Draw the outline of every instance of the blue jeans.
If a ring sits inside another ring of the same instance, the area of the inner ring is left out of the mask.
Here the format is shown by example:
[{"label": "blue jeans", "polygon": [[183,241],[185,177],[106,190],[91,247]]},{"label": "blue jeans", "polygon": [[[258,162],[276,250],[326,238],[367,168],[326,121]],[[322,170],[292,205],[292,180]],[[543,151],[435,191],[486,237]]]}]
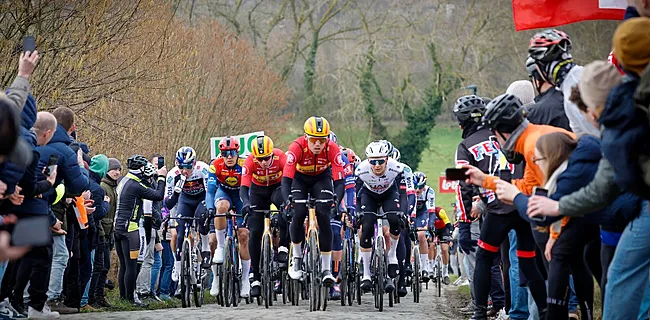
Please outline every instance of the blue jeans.
[{"label": "blue jeans", "polygon": [[175,292],[172,290],[172,283],[171,276],[174,264],[174,254],[171,249],[170,241],[161,241],[163,247],[162,256],[162,269],[160,275],[160,283],[158,293],[160,295],[171,295]]},{"label": "blue jeans", "polygon": [[8,261],[0,261],[0,283],[1,283],[5,273],[8,263]]},{"label": "blue jeans", "polygon": [[162,266],[162,261],[161,252],[155,251],[155,248],[154,250],[154,261],[151,272],[151,282],[150,289],[152,293],[156,293],[156,288],[159,279]]},{"label": "blue jeans", "polygon": [[[80,302],[81,307],[83,307],[88,304],[88,297],[90,286],[90,281],[87,281],[85,287],[84,292],[82,296],[81,303]],[[92,269],[94,262],[95,249],[94,248],[91,252],[90,257],[90,264],[91,272],[92,274]]]},{"label": "blue jeans", "polygon": [[603,319],[608,320],[624,319],[647,318],[648,310],[641,310],[642,307],[647,308],[648,304],[643,301],[650,298],[649,278],[650,266],[650,212],[648,206],[648,201],[643,201],[640,215],[627,225],[620,239],[608,271],[603,314]]},{"label": "blue jeans", "polygon": [[66,243],[66,235],[60,235],[58,236],[53,236],[53,257],[48,289],[47,295],[49,300],[54,300],[60,298],[63,288],[64,273],[67,266],[70,255]]},{"label": "blue jeans", "polygon": [[528,301],[528,293],[526,288],[520,286],[519,268],[518,263],[518,258],[516,254],[517,242],[516,234],[515,230],[510,230],[508,234],[510,245],[509,252],[510,266],[509,273],[511,301],[511,307],[509,314],[510,319],[515,320],[525,320],[529,318]]},{"label": "blue jeans", "polygon": [[579,302],[575,293],[573,277],[574,276],[570,275],[570,283],[569,281],[570,287],[570,292],[568,304],[568,311],[571,312],[577,312],[578,310],[578,306]]}]

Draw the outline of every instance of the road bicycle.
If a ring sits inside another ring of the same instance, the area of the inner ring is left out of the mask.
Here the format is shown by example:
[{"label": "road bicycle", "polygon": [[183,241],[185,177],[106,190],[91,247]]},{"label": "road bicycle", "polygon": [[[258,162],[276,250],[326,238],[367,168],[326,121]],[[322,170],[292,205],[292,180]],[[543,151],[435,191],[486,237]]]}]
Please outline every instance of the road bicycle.
[{"label": "road bicycle", "polygon": [[411,231],[411,239],[414,239],[413,251],[412,255],[413,259],[412,267],[413,265],[413,272],[411,280],[411,291],[413,294],[414,303],[420,303],[420,295],[422,291],[422,277],[421,270],[423,267],[420,262],[420,253],[418,235],[417,236],[418,231],[424,231],[420,229],[417,229],[415,225],[412,223],[410,233]]},{"label": "road bicycle", "polygon": [[182,245],[181,262],[181,268],[179,277],[182,307],[186,308],[191,306],[191,297],[193,296],[195,306],[200,308],[203,303],[204,297],[204,289],[203,285],[208,274],[201,266],[201,238],[199,232],[197,231],[199,222],[203,218],[189,217],[169,217],[169,219],[183,220],[179,223],[186,223],[184,237]]},{"label": "road bicycle", "polygon": [[322,283],[321,275],[320,250],[318,243],[318,228],[316,216],[316,204],[330,204],[336,201],[334,198],[328,199],[317,199],[309,197],[303,200],[294,199],[293,196],[289,196],[289,200],[292,206],[296,204],[306,204],[308,211],[307,245],[303,245],[303,261],[302,265],[303,271],[303,278],[300,280],[292,280],[293,300],[297,306],[298,296],[302,291],[300,282],[302,281],[308,295],[310,306],[310,312],[320,310],[321,306],[324,312],[327,306],[328,294],[327,288]]},{"label": "road bicycle", "polygon": [[[241,273],[240,257],[239,252],[238,229],[236,219],[243,216],[240,214],[236,214],[235,209],[231,208],[227,213],[221,214],[212,214],[209,219],[217,217],[225,217],[227,222],[226,233],[224,248],[224,260],[218,269],[218,275],[214,275],[219,278],[219,293],[217,296],[217,302],[222,306],[230,307],[231,306],[236,307],[239,303],[241,299],[240,295]],[[247,305],[251,301],[246,298]]]},{"label": "road bicycle", "polygon": [[[271,216],[274,213],[279,214],[280,210],[253,210],[254,212],[264,214],[264,229],[262,237],[262,243],[260,264],[259,269],[261,273],[261,279],[262,293],[261,297],[258,297],[258,304],[260,304],[263,299],[265,308],[268,308],[273,305],[273,301],[275,298],[275,293],[273,289],[277,275],[278,267],[273,257],[274,255],[274,251],[272,247]],[[286,304],[286,297],[283,295],[285,302]]]},{"label": "road bicycle", "polygon": [[340,272],[341,305],[345,307],[346,303],[351,306],[355,299],[360,304],[361,291],[360,286],[361,277],[360,272],[360,265],[357,261],[358,254],[357,249],[357,241],[358,235],[353,227],[355,224],[354,218],[344,211],[342,219],[342,226],[344,234],[343,249]]}]

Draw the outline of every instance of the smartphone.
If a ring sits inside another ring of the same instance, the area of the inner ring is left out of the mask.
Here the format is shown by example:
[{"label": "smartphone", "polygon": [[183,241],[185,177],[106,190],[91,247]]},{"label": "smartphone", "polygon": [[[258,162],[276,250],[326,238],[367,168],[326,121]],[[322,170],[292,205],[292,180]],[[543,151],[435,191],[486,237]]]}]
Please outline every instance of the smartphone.
[{"label": "smartphone", "polygon": [[[534,187],[533,190],[533,195],[535,196],[539,196],[548,197],[548,190],[540,187]],[[534,221],[539,221],[541,222],[546,220],[546,216],[537,216],[529,218]]]},{"label": "smartphone", "polygon": [[38,216],[26,218],[22,218],[18,220],[14,228],[11,239],[12,245],[17,246],[46,246],[52,244],[53,240],[50,229],[50,223],[49,218],[46,214],[41,216]]},{"label": "smartphone", "polygon": [[165,161],[164,157],[160,156],[157,161],[158,161],[158,169],[159,169],[163,168],[165,164],[164,159]]},{"label": "smartphone", "polygon": [[468,169],[466,168],[447,168],[445,172],[446,178],[447,180],[454,181],[463,181],[467,179],[466,173]]},{"label": "smartphone", "polygon": [[499,172],[499,179],[507,182],[510,183],[512,179],[512,175],[510,170],[508,169],[501,169]]},{"label": "smartphone", "polygon": [[33,52],[34,52],[36,48],[35,47],[35,37],[33,36],[25,36],[23,39],[23,52],[28,52],[26,51]]},{"label": "smartphone", "polygon": [[45,175],[48,176],[54,171],[54,167],[58,162],[59,156],[56,154],[51,154],[48,160],[47,168],[45,171]]}]

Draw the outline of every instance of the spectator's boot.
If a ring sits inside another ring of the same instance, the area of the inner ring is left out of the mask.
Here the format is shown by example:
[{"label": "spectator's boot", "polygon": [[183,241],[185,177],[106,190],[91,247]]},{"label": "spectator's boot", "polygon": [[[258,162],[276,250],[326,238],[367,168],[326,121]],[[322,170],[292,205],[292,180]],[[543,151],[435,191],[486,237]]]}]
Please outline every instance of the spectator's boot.
[{"label": "spectator's boot", "polygon": [[488,320],[487,312],[487,308],[484,306],[476,306],[475,308],[474,315],[469,319],[472,320]]},{"label": "spectator's boot", "polygon": [[56,300],[48,300],[47,303],[46,303],[50,310],[58,312],[60,314],[74,314],[79,312],[79,310],[75,308],[66,307],[62,300],[58,299]]}]

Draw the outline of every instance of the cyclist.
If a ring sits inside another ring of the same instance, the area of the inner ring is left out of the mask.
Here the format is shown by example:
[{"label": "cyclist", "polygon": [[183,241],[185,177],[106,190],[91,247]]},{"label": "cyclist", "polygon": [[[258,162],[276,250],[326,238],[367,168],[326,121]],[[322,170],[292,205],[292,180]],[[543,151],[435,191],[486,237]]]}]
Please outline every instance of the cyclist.
[{"label": "cyclist", "polygon": [[[407,218],[408,218],[415,208],[416,200],[414,185],[414,178],[412,169],[407,165],[401,162],[401,152],[388,141],[385,141],[391,150],[390,157],[399,162],[404,166],[404,174],[400,186],[406,187],[406,192],[400,192],[400,203],[404,211]],[[412,274],[411,257],[411,243],[409,235],[410,231],[407,227],[401,230],[399,246],[397,249],[397,253],[399,264],[399,273],[406,276],[399,278],[398,289],[398,294],[402,297],[406,296],[407,292],[406,283],[406,278]],[[388,236],[388,229],[386,226],[384,232],[386,239]]]},{"label": "cyclist", "polygon": [[[355,196],[355,187],[354,164],[350,162],[348,156],[349,150],[339,145],[342,151],[342,159],[344,164],[345,184],[345,192],[344,201],[342,201],[339,210],[334,211],[330,221],[333,237],[332,264],[332,275],[338,280],[340,264],[342,259],[343,241],[343,236],[341,231],[342,227],[342,217],[339,213],[346,211],[352,216],[354,216]],[[338,300],[342,297],[338,283],[332,286],[329,293],[332,300]],[[338,139],[334,132],[330,131],[329,139],[338,145]]]},{"label": "cyclist", "polygon": [[[279,208],[283,202],[281,190],[281,183],[283,171],[286,161],[286,155],[282,150],[275,148],[272,139],[267,136],[258,136],[252,146],[252,152],[246,159],[243,167],[241,187],[239,194],[243,204],[242,213],[247,215],[247,221],[250,232],[249,250],[251,258],[252,280],[250,296],[257,297],[261,296],[260,270],[261,244],[264,227],[264,215],[253,211],[253,209],[260,210],[269,210],[272,203]],[[288,258],[288,248],[289,244],[288,225],[281,216],[277,214],[280,237],[277,260],[279,264],[286,265]]]},{"label": "cyclist", "polygon": [[[363,215],[363,212],[377,212],[380,206],[385,213],[390,227],[390,247],[387,255],[389,280],[385,283],[385,289],[388,293],[395,289],[392,279],[397,276],[398,262],[396,251],[400,236],[400,220],[404,218],[404,214],[400,207],[400,196],[398,184],[402,181],[404,170],[403,165],[389,157],[390,151],[387,144],[381,141],[373,141],[366,148],[366,160],[362,161],[356,169],[358,195],[357,214],[362,226],[360,238],[360,255],[363,261],[363,275],[361,287],[365,291],[369,291],[372,287],[370,270],[372,250],[372,241],[376,219],[374,215]],[[398,216],[393,212],[399,212]]]},{"label": "cyclist", "polygon": [[[239,157],[240,144],[235,138],[228,136],[219,142],[220,157],[212,161],[210,166],[206,198],[205,197],[206,206],[210,215],[214,213],[216,208],[216,214],[226,214],[233,206],[237,214],[241,214],[243,205],[242,200],[239,194],[242,177],[242,167],[245,161]],[[245,298],[249,298],[250,290],[249,274],[250,272],[250,259],[248,242],[249,232],[244,226],[244,221],[242,217],[237,217],[236,221],[238,228],[239,251],[241,260],[242,272],[240,296]],[[223,263],[224,259],[224,249],[226,233],[226,217],[215,217],[214,222],[216,232],[217,242],[217,246],[213,260],[214,263],[219,264]]]},{"label": "cyclist", "polygon": [[[195,217],[202,212],[200,204],[205,198],[208,173],[208,167],[206,163],[196,160],[196,153],[193,148],[185,146],[180,148],[176,154],[175,160],[177,164],[177,171],[168,173],[167,181],[168,195],[171,189],[171,196],[167,199],[165,204],[168,209],[176,208],[176,217]],[[180,261],[183,241],[185,234],[186,223],[180,222],[176,222],[176,244],[174,268],[172,274],[172,281],[178,281],[181,265]],[[207,230],[201,230],[202,254],[202,268],[210,268],[210,251]]]},{"label": "cyclist", "polygon": [[118,275],[118,280],[120,291],[120,296],[126,299],[133,304],[139,306],[134,299],[137,271],[137,260],[140,248],[139,225],[140,218],[143,214],[143,200],[162,201],[164,196],[165,176],[167,172],[165,166],[156,172],[158,176],[156,189],[151,188],[143,183],[145,170],[148,162],[143,155],[134,155],[127,159],[128,174],[121,179],[116,189],[117,199],[115,222],[115,245],[120,264],[120,269]]},{"label": "cyclist", "polygon": [[420,259],[420,264],[422,267],[421,275],[424,282],[428,281],[433,265],[429,263],[429,251],[427,243],[427,238],[426,231],[429,225],[433,223],[430,219],[430,213],[435,212],[435,191],[426,184],[426,175],[421,172],[414,172],[414,180],[417,198],[415,216],[412,216],[417,232],[420,253],[420,257],[415,257]]},{"label": "cyclist", "polygon": [[[315,116],[310,118],[303,124],[304,135],[292,142],[287,153],[287,163],[283,172],[282,187],[283,196],[288,199],[291,194],[295,200],[307,199],[308,192],[315,199],[332,199],[336,193],[338,203],[333,206],[325,204],[316,204],[317,221],[319,226],[319,246],[321,253],[322,282],[327,287],[331,287],[335,281],[330,270],[332,241],[332,230],[329,224],[332,206],[336,210],[342,200],[345,191],[344,166],[340,150],[337,144],[329,140],[330,126],[326,118]],[[289,270],[290,277],[296,280],[301,279],[302,243],[305,238],[305,230],[303,226],[307,213],[307,205],[294,205],[292,221],[290,228],[293,256]],[[289,202],[284,207],[288,209]]]},{"label": "cyclist", "polygon": [[[429,229],[432,234],[438,237],[442,253],[441,252],[442,260],[442,282],[446,285],[450,284],[449,273],[449,245],[452,240],[451,235],[452,225],[445,210],[440,207],[435,207],[434,211],[429,214]],[[437,253],[437,249],[435,244],[431,242],[429,253],[429,259],[430,271],[435,264],[435,260]],[[431,192],[434,191],[430,188]]]}]

